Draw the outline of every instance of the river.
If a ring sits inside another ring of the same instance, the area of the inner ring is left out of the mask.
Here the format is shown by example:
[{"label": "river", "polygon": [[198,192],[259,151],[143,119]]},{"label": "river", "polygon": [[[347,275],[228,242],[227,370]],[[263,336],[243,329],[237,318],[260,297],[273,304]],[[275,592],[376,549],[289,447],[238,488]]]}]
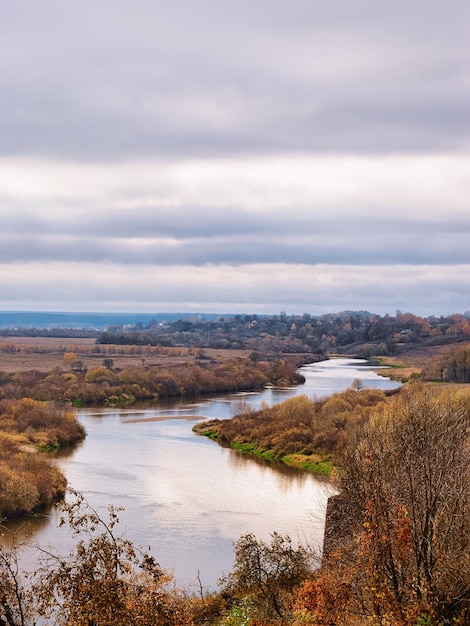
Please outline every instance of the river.
[{"label": "river", "polygon": [[[179,584],[195,591],[197,575],[205,588],[214,588],[221,575],[232,570],[233,562],[233,545],[240,535],[249,532],[268,542],[272,532],[288,533],[293,539],[321,550],[326,502],[331,490],[328,481],[302,471],[263,461],[220,446],[205,438],[193,434],[192,427],[196,420],[215,417],[229,418],[245,403],[256,409],[261,403],[273,404],[296,395],[325,396],[349,387],[355,378],[360,378],[365,386],[386,389],[396,388],[399,384],[380,376],[364,361],[349,359],[333,359],[301,367],[306,383],[294,388],[269,388],[257,393],[238,393],[193,402],[181,401],[138,408],[82,409],[78,417],[88,433],[86,440],[72,451],[58,458],[71,487],[83,493],[93,507],[100,508],[110,503],[125,509],[119,514],[122,532],[137,545],[149,546],[163,568],[172,569]],[[47,519],[38,522],[34,530],[39,543],[67,552],[72,546],[70,535],[58,527],[57,511],[53,510]]]}]

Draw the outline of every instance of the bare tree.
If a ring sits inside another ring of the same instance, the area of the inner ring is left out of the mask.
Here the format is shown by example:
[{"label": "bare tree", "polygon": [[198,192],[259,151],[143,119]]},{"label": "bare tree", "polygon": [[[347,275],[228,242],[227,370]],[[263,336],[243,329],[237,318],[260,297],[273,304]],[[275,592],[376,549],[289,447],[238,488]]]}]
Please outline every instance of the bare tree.
[{"label": "bare tree", "polygon": [[[30,623],[28,620],[31,615],[31,603],[32,597],[29,588],[26,573],[19,567],[18,558],[18,551],[20,547],[17,542],[18,532],[11,532],[4,526],[0,524],[0,531],[2,535],[7,536],[8,541],[4,545],[0,545],[0,626],[25,626]],[[6,544],[9,543],[10,547]]]}]

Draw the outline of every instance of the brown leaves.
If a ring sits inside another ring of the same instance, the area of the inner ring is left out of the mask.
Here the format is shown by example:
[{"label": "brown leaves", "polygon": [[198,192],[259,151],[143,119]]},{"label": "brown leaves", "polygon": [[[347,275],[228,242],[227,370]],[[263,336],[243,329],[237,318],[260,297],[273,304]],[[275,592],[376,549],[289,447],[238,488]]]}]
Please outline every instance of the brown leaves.
[{"label": "brown leaves", "polygon": [[183,598],[172,585],[172,577],[161,569],[154,557],[147,552],[141,551],[126,539],[116,534],[118,519],[118,511],[110,506],[105,517],[87,504],[82,496],[74,493],[75,498],[71,503],[62,505],[63,513],[61,524],[67,524],[73,533],[80,538],[74,550],[65,557],[49,552],[44,552],[44,566],[36,584],[39,613],[48,619],[48,624],[72,624],[88,626],[90,620],[101,626],[117,626],[137,624],[144,626],[165,626],[172,624],[183,626],[189,622]]},{"label": "brown leaves", "polygon": [[342,560],[348,560],[362,586],[362,611],[378,619],[388,615],[394,616],[394,623],[414,624],[420,611],[427,615],[435,614],[445,618],[458,615],[470,602],[470,561],[464,556],[470,552],[470,498],[469,483],[470,453],[468,435],[470,420],[470,403],[468,394],[440,392],[413,384],[390,403],[379,406],[373,415],[350,466],[343,493],[355,514],[354,544],[346,544],[354,553],[353,561],[343,553]]}]

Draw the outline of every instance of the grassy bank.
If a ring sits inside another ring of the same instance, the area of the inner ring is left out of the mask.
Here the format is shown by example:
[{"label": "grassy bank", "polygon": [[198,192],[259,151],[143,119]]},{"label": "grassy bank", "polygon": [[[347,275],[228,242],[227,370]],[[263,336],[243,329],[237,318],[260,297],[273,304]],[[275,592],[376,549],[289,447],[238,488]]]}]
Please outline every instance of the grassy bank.
[{"label": "grassy bank", "polygon": [[342,464],[342,455],[359,428],[364,424],[367,419],[369,408],[386,401],[386,394],[379,390],[365,389],[361,391],[351,389],[335,394],[331,397],[315,400],[302,396],[291,398],[280,404],[253,411],[245,410],[229,420],[212,420],[195,424],[193,431],[217,441],[220,445],[233,448],[264,459],[280,462],[322,475],[330,475],[335,465]]}]

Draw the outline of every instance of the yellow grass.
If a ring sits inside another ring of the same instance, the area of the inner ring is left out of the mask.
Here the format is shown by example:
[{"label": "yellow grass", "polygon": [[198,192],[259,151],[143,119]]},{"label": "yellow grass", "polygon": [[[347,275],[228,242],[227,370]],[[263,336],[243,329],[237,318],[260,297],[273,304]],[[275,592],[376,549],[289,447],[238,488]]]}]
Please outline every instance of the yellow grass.
[{"label": "yellow grass", "polygon": [[[72,351],[83,364],[84,368],[90,369],[102,366],[104,359],[109,358],[113,360],[113,367],[123,369],[134,366],[166,366],[190,363],[196,361],[197,353],[186,348],[165,349],[154,347],[141,346],[99,345],[101,353],[95,355],[92,350],[98,347],[94,338],[77,338],[21,337],[0,337],[0,371],[10,372],[36,370],[43,372],[48,372],[56,368],[67,371],[71,368],[64,361],[64,354]],[[204,349],[203,353],[206,358],[219,363],[238,357],[245,358],[249,355],[250,350],[232,350]],[[13,345],[17,351],[8,351]],[[133,354],[132,351],[141,351],[141,354]]]}]

